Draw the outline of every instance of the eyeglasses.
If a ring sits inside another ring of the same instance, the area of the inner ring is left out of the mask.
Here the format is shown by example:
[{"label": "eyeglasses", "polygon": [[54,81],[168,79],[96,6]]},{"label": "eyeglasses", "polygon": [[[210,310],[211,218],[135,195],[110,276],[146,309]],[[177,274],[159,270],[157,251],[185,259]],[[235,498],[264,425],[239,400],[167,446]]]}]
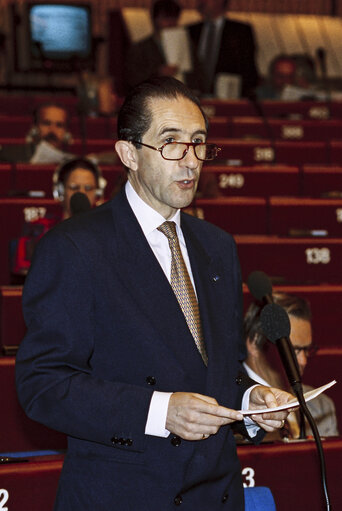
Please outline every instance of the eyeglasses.
[{"label": "eyeglasses", "polygon": [[184,158],[188,152],[190,147],[194,147],[194,152],[198,160],[202,161],[206,161],[215,159],[218,153],[221,149],[216,144],[184,142],[170,142],[166,143],[159,148],[140,142],[136,141],[132,141],[132,142],[160,152],[162,157],[166,160],[170,160],[175,161],[180,160]]},{"label": "eyeglasses", "polygon": [[317,353],[319,347],[316,345],[311,345],[306,347],[294,346],[294,351],[297,357],[300,353],[302,350],[307,358],[312,357]]}]

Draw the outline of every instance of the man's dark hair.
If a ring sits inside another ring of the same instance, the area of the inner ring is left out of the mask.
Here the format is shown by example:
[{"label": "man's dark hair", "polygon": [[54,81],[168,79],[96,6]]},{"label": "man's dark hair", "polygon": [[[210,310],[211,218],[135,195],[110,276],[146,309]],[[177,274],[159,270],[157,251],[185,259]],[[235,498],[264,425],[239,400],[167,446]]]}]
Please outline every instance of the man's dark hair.
[{"label": "man's dark hair", "polygon": [[[244,334],[245,340],[249,339],[256,343],[257,348],[261,350],[267,340],[263,332],[260,319],[260,314],[264,305],[261,301],[254,301],[249,307],[244,317]],[[307,300],[301,297],[287,294],[287,293],[276,292],[272,294],[274,303],[284,308],[288,315],[307,321],[311,322],[312,317],[311,313],[310,306]]]},{"label": "man's dark hair", "polygon": [[96,179],[97,184],[99,183],[100,173],[99,169],[95,163],[90,160],[86,158],[73,158],[75,159],[68,160],[61,164],[56,171],[57,175],[57,182],[65,184],[66,181],[70,174],[76,169],[80,168],[92,172]]},{"label": "man's dark hair", "polygon": [[151,14],[153,20],[160,17],[167,18],[171,18],[178,19],[181,12],[181,8],[178,3],[174,0],[157,0],[152,7]]},{"label": "man's dark hair", "polygon": [[[186,86],[181,82],[174,78],[170,77],[158,77],[151,78],[137,85],[127,96],[118,114],[117,126],[118,140],[141,142],[143,136],[148,130],[152,121],[151,99],[176,99],[179,97],[187,98],[199,108],[205,121],[206,127],[208,130],[208,120],[200,105],[200,102],[196,95]],[[141,147],[139,143],[134,143],[137,148]]]}]

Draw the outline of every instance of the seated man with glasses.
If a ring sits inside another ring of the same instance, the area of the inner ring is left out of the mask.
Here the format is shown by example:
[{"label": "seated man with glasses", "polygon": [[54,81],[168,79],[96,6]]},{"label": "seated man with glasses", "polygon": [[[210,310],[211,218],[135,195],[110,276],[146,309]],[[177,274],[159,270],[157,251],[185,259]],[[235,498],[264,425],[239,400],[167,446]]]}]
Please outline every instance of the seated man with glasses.
[{"label": "seated man with glasses", "polygon": [[[249,307],[244,318],[244,329],[247,351],[247,357],[244,363],[245,370],[252,379],[265,385],[276,386],[284,389],[286,386],[279,371],[275,368],[277,364],[272,357],[273,345],[268,341],[263,333],[260,320],[260,314],[263,307],[263,303],[255,301]],[[296,355],[301,376],[302,377],[309,359],[316,354],[318,347],[313,344],[310,306],[306,300],[300,297],[278,292],[272,294],[275,303],[283,307],[289,316],[291,328],[290,339]],[[334,403],[327,395],[322,394],[308,403],[308,407],[316,423],[321,436],[339,436]],[[288,416],[287,422],[288,430],[283,432],[285,436],[289,435],[295,438],[299,436],[300,429],[299,424],[299,417],[293,413]],[[312,434],[310,427],[306,421],[305,426],[306,434]],[[309,385],[303,384],[304,393],[313,389]]]}]

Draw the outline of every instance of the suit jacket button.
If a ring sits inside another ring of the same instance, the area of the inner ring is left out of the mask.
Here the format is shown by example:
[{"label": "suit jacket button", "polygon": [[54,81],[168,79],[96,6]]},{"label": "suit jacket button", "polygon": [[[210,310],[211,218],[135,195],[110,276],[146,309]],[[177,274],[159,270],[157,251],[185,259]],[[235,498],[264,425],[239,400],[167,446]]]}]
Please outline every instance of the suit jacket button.
[{"label": "suit jacket button", "polygon": [[242,377],[240,376],[238,376],[235,381],[236,381],[236,384],[241,385],[243,380],[242,381]]},{"label": "suit jacket button", "polygon": [[223,495],[222,499],[222,503],[224,503],[228,500],[229,494],[227,493]]},{"label": "suit jacket button", "polygon": [[155,385],[156,383],[156,378],[153,376],[148,376],[146,379],[147,384],[150,385]]},{"label": "suit jacket button", "polygon": [[181,495],[177,495],[174,500],[175,505],[177,506],[181,505],[183,501]]},{"label": "suit jacket button", "polygon": [[125,440],[123,438],[119,438],[118,441],[119,444],[121,445],[125,445]]},{"label": "suit jacket button", "polygon": [[133,440],[131,439],[125,439],[124,441],[124,445],[128,446],[132,446],[133,442]]},{"label": "suit jacket button", "polygon": [[119,440],[117,436],[115,436],[111,438],[111,442],[114,444],[120,443],[119,442]]},{"label": "suit jacket button", "polygon": [[171,440],[171,444],[176,447],[178,447],[181,443],[181,438],[178,436],[173,436]]}]

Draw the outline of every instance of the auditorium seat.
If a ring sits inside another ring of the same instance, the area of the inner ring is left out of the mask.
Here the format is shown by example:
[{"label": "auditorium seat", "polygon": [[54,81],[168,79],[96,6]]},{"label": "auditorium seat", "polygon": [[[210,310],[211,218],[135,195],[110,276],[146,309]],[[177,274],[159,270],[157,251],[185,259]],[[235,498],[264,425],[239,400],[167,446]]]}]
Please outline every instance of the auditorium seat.
[{"label": "auditorium seat", "polygon": [[218,165],[222,163],[229,165],[251,165],[265,163],[272,163],[292,165],[301,165],[310,163],[323,164],[329,163],[329,153],[328,144],[324,142],[288,141],[275,141],[274,143],[264,140],[222,139],[217,139],[210,137],[208,141],[216,143],[221,148],[217,160]]},{"label": "auditorium seat", "polygon": [[46,211],[50,214],[59,216],[60,212],[60,204],[52,199],[17,198],[7,198],[5,199],[0,199],[0,230],[1,234],[0,257],[0,285],[6,284],[10,284],[9,253],[9,241],[17,237],[21,234],[25,218],[25,215],[32,218],[41,215]]},{"label": "auditorium seat", "polygon": [[1,421],[0,448],[0,452],[19,451],[28,451],[46,449],[66,449],[66,436],[50,429],[28,418],[20,406],[16,396],[15,383],[15,358],[11,356],[5,357],[0,357],[0,386],[1,390],[0,397]]},{"label": "auditorium seat", "polygon": [[[313,441],[308,440],[304,442],[280,443],[267,443],[256,446],[250,444],[238,445],[237,449],[240,460],[244,485],[247,489],[256,486],[264,486],[269,487],[273,495],[277,511],[317,509],[324,509],[320,472],[316,447]],[[19,461],[0,465],[1,486],[4,491],[2,498],[7,500],[4,504],[8,506],[9,511],[22,511],[27,508],[36,511],[52,511],[54,499],[63,462],[63,455],[48,456],[37,456],[22,458],[29,461]],[[338,509],[342,498],[342,488],[340,482],[340,461],[342,454],[342,442],[340,438],[323,440],[323,447],[326,465],[329,495],[332,509]]]},{"label": "auditorium seat", "polygon": [[255,115],[255,108],[252,102],[243,99],[237,100],[224,100],[213,98],[207,98],[201,100],[201,104],[204,111],[209,118],[216,116],[225,116],[232,117],[241,115],[246,116],[251,116]]},{"label": "auditorium seat", "polygon": [[53,509],[59,478],[63,463],[63,455],[47,455],[27,456],[23,453],[23,457],[20,459],[11,458],[12,462],[0,464],[0,477],[1,481],[0,498],[0,509],[11,511],[52,511]]},{"label": "auditorium seat", "polygon": [[224,197],[215,199],[197,199],[190,207],[183,209],[188,213],[208,221],[231,233],[252,233],[261,234],[266,232],[267,219],[266,200],[262,198],[248,197],[233,197],[227,198]]},{"label": "auditorium seat", "polygon": [[330,143],[330,161],[327,163],[331,163],[333,165],[342,165],[342,141],[340,140],[332,140]]},{"label": "auditorium seat", "polygon": [[259,103],[265,116],[270,118],[295,119],[301,118],[306,119],[312,119],[319,120],[328,119],[332,117],[341,118],[341,109],[338,102],[306,101],[296,101],[266,100]]},{"label": "auditorium seat", "polygon": [[23,317],[21,300],[22,298],[22,286],[0,286],[0,349],[2,354],[11,353],[14,349],[14,352],[24,336],[26,329]]},{"label": "auditorium seat", "polygon": [[228,124],[226,129],[232,138],[260,137],[275,140],[287,140],[318,141],[329,141],[333,138],[339,138],[342,131],[342,120],[337,119],[319,120],[300,119],[298,120],[278,119],[254,117],[236,117],[231,120],[231,127],[228,131]]},{"label": "auditorium seat", "polygon": [[[315,343],[322,347],[342,347],[342,337],[340,331],[340,315],[342,308],[342,285],[334,284],[325,285],[319,284],[314,285],[274,285],[272,290],[300,296],[308,300],[312,313],[313,337]],[[245,311],[253,300],[253,298],[246,285],[243,286],[244,306]]]},{"label": "auditorium seat", "polygon": [[[52,176],[57,167],[55,164],[37,164],[24,163],[20,164],[16,164],[13,168],[12,177],[12,188],[18,195],[33,191],[42,191],[47,198],[52,198]],[[100,165],[101,172],[107,183],[104,194],[105,198],[109,198],[113,190],[117,183],[119,177],[125,175],[125,171],[121,165]]]},{"label": "auditorium seat", "polygon": [[66,107],[70,115],[72,116],[77,114],[78,104],[78,99],[75,95],[59,94],[29,94],[0,94],[0,112],[4,115],[32,115],[36,108],[40,105],[48,103],[57,103]]},{"label": "auditorium seat", "polygon": [[[227,196],[249,196],[268,197],[272,195],[285,196],[297,196],[300,192],[300,175],[298,167],[294,166],[276,165],[254,165],[247,167],[224,166],[208,165],[203,168],[199,188],[199,193],[205,193],[205,182],[210,186],[210,176],[214,179],[220,195]],[[203,189],[200,187],[203,182]]]},{"label": "auditorium seat", "polygon": [[32,125],[32,116],[21,113],[20,115],[9,115],[11,114],[4,115],[1,109],[0,122],[0,137],[6,137],[21,138],[26,137]]},{"label": "auditorium seat", "polygon": [[12,184],[12,168],[10,164],[4,163],[0,163],[0,197],[3,197],[7,195],[9,189],[11,188]]},{"label": "auditorium seat", "polygon": [[293,197],[269,197],[269,234],[284,235],[288,235],[295,231],[299,231],[299,235],[303,236],[310,235],[309,230],[321,230],[326,231],[326,235],[339,237],[342,236],[342,199],[323,199],[319,198]]},{"label": "auditorium seat", "polygon": [[342,283],[341,263],[342,259],[342,238],[283,238],[275,236],[264,236],[236,235],[235,239],[237,243],[243,279],[246,283],[249,274],[256,270],[262,270],[272,278],[273,282],[279,284],[338,284]]},{"label": "auditorium seat", "polygon": [[[254,445],[239,445],[237,450],[241,465],[244,482],[245,486],[266,486],[271,489],[276,505],[277,511],[300,511],[325,509],[317,450],[314,442],[309,440],[304,442],[277,443]],[[339,509],[342,498],[342,487],[340,481],[340,462],[342,454],[342,439],[335,438],[323,440],[323,445],[327,474],[327,481],[331,505],[331,509]]]},{"label": "auditorium seat", "polygon": [[320,348],[315,356],[311,358],[305,370],[303,381],[308,383],[314,387],[318,387],[334,379],[338,382],[332,387],[326,391],[327,395],[333,399],[336,409],[336,414],[338,421],[339,431],[342,435],[342,394],[341,390],[342,378],[342,337],[339,331],[335,333],[340,342],[339,347],[324,347]]},{"label": "auditorium seat", "polygon": [[342,118],[342,107],[340,102],[304,101],[287,101],[267,100],[256,102],[245,100],[223,100],[215,98],[211,99],[203,99],[201,102],[204,109],[209,117],[218,116],[222,116],[239,117],[237,116],[250,117],[260,115],[260,110],[266,118],[298,119],[312,119],[319,120],[333,118]]},{"label": "auditorium seat", "polygon": [[342,196],[342,166],[338,166],[334,165],[330,166],[318,165],[303,165],[302,171],[302,191],[303,195],[316,197],[331,196]]}]

